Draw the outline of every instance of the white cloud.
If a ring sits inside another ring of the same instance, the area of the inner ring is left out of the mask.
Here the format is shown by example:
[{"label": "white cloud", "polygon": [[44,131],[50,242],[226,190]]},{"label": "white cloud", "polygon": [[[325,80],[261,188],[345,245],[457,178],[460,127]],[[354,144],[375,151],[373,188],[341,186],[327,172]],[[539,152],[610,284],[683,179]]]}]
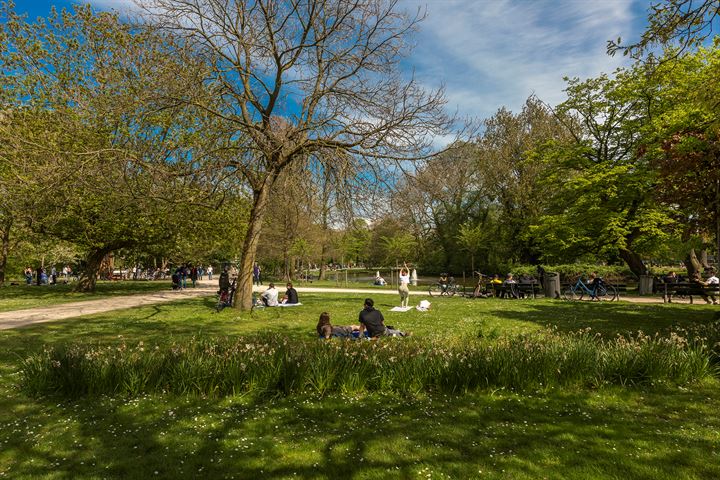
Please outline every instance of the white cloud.
[{"label": "white cloud", "polygon": [[89,3],[95,7],[102,9],[111,9],[115,10],[122,11],[137,9],[137,6],[134,0],[87,0],[87,3]]},{"label": "white cloud", "polygon": [[[415,66],[417,78],[430,87],[445,84],[450,109],[458,108],[460,113],[485,118],[504,105],[516,112],[530,94],[535,94],[551,105],[563,100],[564,76],[594,77],[602,72],[610,72],[623,64],[624,58],[606,56],[607,39],[631,35],[636,20],[632,0],[610,0],[603,2],[588,0],[430,0],[426,5],[428,15],[416,37],[416,49],[407,61]],[[404,5],[412,12],[424,0],[406,0]]]}]

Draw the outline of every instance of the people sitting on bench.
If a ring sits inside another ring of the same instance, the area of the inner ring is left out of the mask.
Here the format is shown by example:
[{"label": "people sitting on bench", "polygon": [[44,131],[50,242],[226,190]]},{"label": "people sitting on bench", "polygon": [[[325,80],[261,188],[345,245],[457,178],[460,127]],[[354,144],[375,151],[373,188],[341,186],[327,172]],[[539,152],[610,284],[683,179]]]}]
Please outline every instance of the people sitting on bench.
[{"label": "people sitting on bench", "polygon": [[[716,288],[720,285],[720,279],[716,276],[713,267],[706,270],[710,275],[705,282],[706,286],[712,286]],[[714,291],[709,295],[714,305],[719,303],[715,295]]]},{"label": "people sitting on bench", "polygon": [[[663,277],[663,283],[669,285],[676,284],[679,282],[679,278],[674,271],[670,271],[668,274]],[[672,303],[672,291],[669,291],[667,295],[667,299],[666,299],[668,303]]]},{"label": "people sitting on bench", "polygon": [[701,276],[699,272],[695,272],[691,277],[690,283],[691,285],[690,295],[699,295],[704,299],[707,304],[716,303],[715,297],[713,294],[713,301],[710,300],[704,289],[708,284],[707,282],[703,281]]},{"label": "people sitting on bench", "polygon": [[501,292],[501,298],[519,298],[518,292],[516,286],[516,281],[514,278],[512,273],[508,273],[503,283],[503,288]]}]

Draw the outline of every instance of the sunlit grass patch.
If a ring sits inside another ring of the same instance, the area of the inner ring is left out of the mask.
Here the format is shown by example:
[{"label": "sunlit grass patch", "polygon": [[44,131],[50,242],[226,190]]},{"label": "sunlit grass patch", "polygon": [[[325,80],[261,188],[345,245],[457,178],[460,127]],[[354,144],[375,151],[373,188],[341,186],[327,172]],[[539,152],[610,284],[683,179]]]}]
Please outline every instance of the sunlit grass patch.
[{"label": "sunlit grass patch", "polygon": [[221,396],[250,394],[276,396],[311,394],[384,392],[389,393],[446,392],[457,393],[498,388],[517,391],[564,386],[597,388],[607,385],[647,385],[662,382],[682,384],[699,381],[714,374],[713,354],[720,337],[720,321],[684,331],[685,337],[673,332],[666,336],[641,334],[605,339],[586,330],[575,333],[558,333],[555,329],[520,335],[505,335],[493,340],[467,338],[462,342],[444,340],[387,338],[376,341],[340,341],[304,340],[275,335],[232,338],[193,338],[185,342],[154,346],[146,344],[107,346],[78,343],[46,350],[30,356],[23,362],[21,386],[32,395],[60,393],[69,396],[110,394],[134,396],[151,393],[167,393],[181,395]]}]

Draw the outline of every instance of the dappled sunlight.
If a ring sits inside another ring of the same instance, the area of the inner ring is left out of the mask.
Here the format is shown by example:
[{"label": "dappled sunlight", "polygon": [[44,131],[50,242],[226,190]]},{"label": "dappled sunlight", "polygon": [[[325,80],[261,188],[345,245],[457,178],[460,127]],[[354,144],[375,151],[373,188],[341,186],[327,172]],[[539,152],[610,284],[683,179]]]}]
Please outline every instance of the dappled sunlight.
[{"label": "dappled sunlight", "polygon": [[399,398],[391,396],[305,398],[281,400],[232,398],[221,400],[151,396],[131,400],[103,398],[78,402],[36,401],[24,412],[16,412],[15,420],[2,422],[0,441],[9,442],[0,458],[11,456],[19,459],[8,473],[18,476],[41,475],[51,469],[59,475],[83,478],[99,471],[116,478],[138,478],[152,471],[160,478],[198,477],[211,478],[283,478],[292,476],[319,478],[475,478],[482,475],[498,476],[511,471],[513,478],[552,478],[585,477],[602,472],[604,476],[655,477],[676,474],[691,466],[698,475],[708,478],[720,475],[719,462],[707,460],[719,456],[715,433],[720,426],[710,397],[715,395],[717,384],[690,390],[575,392],[546,392],[521,396],[502,391],[491,395],[437,395]]}]

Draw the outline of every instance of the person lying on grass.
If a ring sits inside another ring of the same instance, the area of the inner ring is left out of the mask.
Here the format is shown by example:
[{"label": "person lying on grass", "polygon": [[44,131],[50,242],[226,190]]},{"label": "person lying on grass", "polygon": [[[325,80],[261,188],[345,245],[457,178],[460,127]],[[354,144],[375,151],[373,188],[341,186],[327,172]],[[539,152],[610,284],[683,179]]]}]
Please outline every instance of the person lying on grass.
[{"label": "person lying on grass", "polygon": [[333,326],[330,321],[330,314],[327,312],[321,312],[316,328],[318,335],[327,339],[334,337],[352,337],[354,332],[359,332],[360,327],[356,325],[342,326]]},{"label": "person lying on grass", "polygon": [[359,320],[360,324],[359,328],[361,339],[366,329],[371,338],[376,338],[382,336],[408,336],[412,334],[410,332],[406,333],[391,327],[386,327],[384,323],[384,318],[382,314],[379,310],[374,309],[374,301],[367,297],[364,302],[364,308],[359,314]]}]

